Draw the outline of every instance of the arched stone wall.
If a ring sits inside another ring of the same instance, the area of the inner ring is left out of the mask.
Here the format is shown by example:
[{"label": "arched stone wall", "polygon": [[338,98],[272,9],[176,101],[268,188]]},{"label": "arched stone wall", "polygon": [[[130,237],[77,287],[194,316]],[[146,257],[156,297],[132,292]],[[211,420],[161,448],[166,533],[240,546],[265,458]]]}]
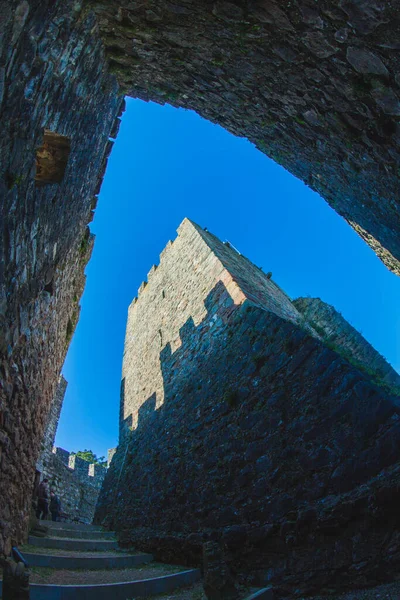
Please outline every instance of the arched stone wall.
[{"label": "arched stone wall", "polygon": [[111,71],[115,73],[123,88],[130,95],[192,109],[235,134],[249,139],[260,149],[322,195],[328,202],[369,244],[390,269],[400,275],[399,206],[400,120],[399,3],[380,0],[222,0],[214,1],[168,0],[104,2],[94,0],[89,3],[96,12]]}]

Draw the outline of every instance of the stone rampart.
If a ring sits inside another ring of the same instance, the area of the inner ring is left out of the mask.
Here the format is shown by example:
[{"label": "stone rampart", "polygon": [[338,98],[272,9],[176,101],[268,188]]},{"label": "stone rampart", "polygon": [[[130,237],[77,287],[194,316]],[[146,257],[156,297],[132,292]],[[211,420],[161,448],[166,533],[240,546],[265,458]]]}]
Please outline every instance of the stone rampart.
[{"label": "stone rampart", "polygon": [[219,540],[225,546],[230,566],[236,575],[258,585],[272,582],[286,593],[306,594],[319,589],[365,585],[392,577],[400,566],[400,520],[391,498],[399,498],[400,398],[374,382],[370,376],[326,345],[282,290],[266,275],[227,244],[185,218],[178,230],[178,237],[163,250],[158,267],[153,267],[129,310],[123,364],[120,443],[103,484],[95,520],[119,532],[121,542],[154,553],[159,559],[195,565],[201,562],[203,542]]},{"label": "stone rampart", "polygon": [[[61,499],[62,511],[66,516],[66,520],[73,522],[90,523],[92,522],[100,489],[106,473],[106,468],[99,465],[91,464],[75,456],[71,455],[66,451],[60,448],[54,448],[50,456],[43,465],[42,477],[48,477],[51,489],[55,490]],[[69,458],[69,462],[67,465],[65,461],[67,454]]]},{"label": "stone rampart", "polygon": [[62,510],[68,520],[91,524],[99,492],[107,470],[99,465],[92,464],[60,447],[55,447],[54,443],[63,401],[67,385],[66,379],[62,375],[52,404],[42,445],[42,452],[36,465],[37,477],[48,478],[52,489],[56,490],[62,502]]},{"label": "stone rampart", "polygon": [[61,448],[57,447],[53,447],[52,451],[61,462],[67,466],[69,466],[69,462],[70,454],[69,452]]},{"label": "stone rampart", "polygon": [[[36,465],[37,471],[42,472],[44,467],[44,463],[49,460],[50,455],[53,451],[54,444],[56,433],[66,389],[68,384],[64,377],[61,375],[53,402],[48,416],[48,420],[42,444],[40,457]],[[68,461],[69,453],[67,457],[63,459]],[[63,449],[58,449],[62,452],[66,452]]]},{"label": "stone rampart", "polygon": [[20,543],[26,539],[34,484],[34,467],[39,458],[41,445],[65,356],[79,316],[79,302],[85,283],[84,269],[91,253],[93,241],[87,226],[92,219],[102,177],[112,145],[110,138],[116,135],[118,125],[113,126],[122,102],[115,80],[106,73],[104,55],[96,30],[95,18],[82,10],[82,4],[73,0],[57,3],[48,0],[10,0],[1,3],[0,42],[0,329],[1,380],[0,389],[0,555],[9,554],[12,543]]},{"label": "stone rampart", "polygon": [[[230,567],[238,578],[243,577],[254,584],[272,583],[283,592],[305,594],[319,589],[366,585],[389,578],[399,571],[400,557],[398,498],[400,423],[399,398],[390,396],[364,373],[295,324],[246,302],[235,307],[226,287],[220,282],[206,300],[207,314],[196,327],[191,320],[181,330],[181,345],[173,351],[169,344],[159,352],[163,379],[163,403],[159,406],[154,393],[138,409],[138,423],[125,445],[120,445],[105,479],[96,514],[96,521],[118,531],[121,542],[154,553],[157,558],[194,565],[201,563],[202,544],[209,539],[223,542]],[[228,307],[233,309],[226,319]]]},{"label": "stone rampart", "polygon": [[[303,318],[284,293],[260,270],[247,259],[186,218],[178,228],[178,237],[161,252],[159,266],[153,266],[148,275],[148,280],[140,285],[138,295],[129,308],[124,349],[120,431],[120,438],[137,424],[138,410],[147,399],[154,395],[158,407],[162,404],[164,388],[159,356],[162,349],[169,343],[174,352],[181,344],[182,326],[189,321],[194,325],[199,324],[208,312],[201,298],[205,298],[219,281],[223,282],[235,306],[241,304],[248,298],[262,307],[297,323],[304,322]],[[232,303],[227,303],[225,319],[232,310]]]},{"label": "stone rampart", "polygon": [[400,390],[400,376],[391,366],[355,328],[351,326],[341,314],[332,306],[317,298],[297,298],[293,303],[311,325],[322,335],[325,340],[340,352],[344,353],[347,357],[362,365],[382,381]]}]

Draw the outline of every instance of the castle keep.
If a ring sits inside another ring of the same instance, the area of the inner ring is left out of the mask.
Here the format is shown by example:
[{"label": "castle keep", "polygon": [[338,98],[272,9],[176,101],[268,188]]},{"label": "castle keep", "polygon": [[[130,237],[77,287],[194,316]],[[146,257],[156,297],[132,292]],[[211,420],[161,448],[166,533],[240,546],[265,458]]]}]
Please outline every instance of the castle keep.
[{"label": "castle keep", "polygon": [[[327,345],[325,303],[308,320],[304,315],[307,298],[293,302],[272,279],[233,248],[186,218],[178,229],[178,237],[166,247],[129,308],[123,363],[120,417],[120,442],[103,484],[95,516],[96,521],[118,530],[122,542],[152,552],[161,559],[192,564],[200,563],[203,542],[218,539],[224,546],[229,564],[237,575],[245,575],[256,583],[272,582],[283,589],[306,593],[324,586],[365,584],[389,577],[398,567],[400,558],[399,517],[392,501],[400,495],[397,481],[400,471],[397,449],[400,439],[400,401],[377,375],[373,382],[368,353],[360,360],[363,337],[356,345],[339,320],[332,319],[329,333],[341,338],[337,350],[346,349],[346,359]],[[385,362],[386,373],[398,384],[398,374]],[[358,363],[353,361],[357,349]]]},{"label": "castle keep", "polygon": [[136,427],[140,408],[148,398],[153,397],[157,409],[164,401],[164,385],[160,361],[160,353],[168,344],[173,352],[181,345],[181,328],[190,324],[197,327],[208,313],[203,300],[217,287],[224,287],[231,300],[227,302],[225,318],[228,318],[233,309],[241,305],[247,299],[259,306],[295,323],[303,322],[303,318],[288,298],[275,283],[249,261],[211,234],[187,219],[179,227],[177,240],[168,243],[160,256],[160,265],[152,267],[145,282],[139,287],[138,296],[129,307],[124,352],[122,379],[121,420],[121,437],[125,427]]}]

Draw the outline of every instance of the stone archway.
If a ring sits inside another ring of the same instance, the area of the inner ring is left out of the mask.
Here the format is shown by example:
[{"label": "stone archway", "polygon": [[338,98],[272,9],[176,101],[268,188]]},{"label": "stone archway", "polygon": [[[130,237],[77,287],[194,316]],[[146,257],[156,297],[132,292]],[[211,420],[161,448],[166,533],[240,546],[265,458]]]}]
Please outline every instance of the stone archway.
[{"label": "stone archway", "polygon": [[234,134],[248,138],[261,150],[320,193],[328,202],[369,244],[390,269],[400,275],[399,204],[400,114],[397,28],[399,19],[398,7],[378,0],[326,0],[316,3],[311,0],[279,2],[275,0],[249,0],[192,2],[182,1],[129,2],[125,0],[111,6],[107,3],[90,2],[97,16],[111,71],[115,73],[123,89],[130,95],[192,109],[208,119],[221,125]]},{"label": "stone archway", "polygon": [[[12,541],[21,542],[26,532],[32,491],[34,466],[57,381],[79,313],[78,303],[84,287],[84,267],[91,254],[92,238],[86,228],[92,217],[105,168],[118,128],[123,93],[194,109],[204,117],[249,140],[321,194],[346,219],[394,272],[400,274],[399,211],[399,123],[398,18],[394,1],[389,4],[381,0],[294,0],[204,1],[184,0],[105,3],[94,1],[12,0],[3,3],[0,42],[0,194],[1,198],[0,261],[1,388],[0,421],[1,497],[6,499],[1,508],[0,554],[9,552]],[[39,187],[35,185],[35,159],[45,128],[71,140],[70,153],[61,179]]]}]

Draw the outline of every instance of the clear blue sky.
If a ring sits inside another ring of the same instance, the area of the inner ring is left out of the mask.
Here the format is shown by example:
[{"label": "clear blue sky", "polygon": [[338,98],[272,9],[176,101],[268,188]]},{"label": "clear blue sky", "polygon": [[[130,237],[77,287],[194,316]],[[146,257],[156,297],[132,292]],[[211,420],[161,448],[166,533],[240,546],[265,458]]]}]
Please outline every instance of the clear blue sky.
[{"label": "clear blue sky", "polygon": [[274,280],[291,296],[318,296],[335,307],[400,371],[400,278],[391,274],[370,249],[321,197],[261,153],[247,140],[235,137],[189,111],[128,99],[119,135],[112,152],[91,229],[97,235],[93,255],[87,269],[87,285],[82,301],[81,317],[64,366],[64,374],[69,383],[55,443],[71,451],[88,448],[100,456],[117,444],[120,381],[127,308],[167,241],[176,237],[176,229],[185,216],[206,227],[223,240],[227,239],[254,263],[273,273]]}]

